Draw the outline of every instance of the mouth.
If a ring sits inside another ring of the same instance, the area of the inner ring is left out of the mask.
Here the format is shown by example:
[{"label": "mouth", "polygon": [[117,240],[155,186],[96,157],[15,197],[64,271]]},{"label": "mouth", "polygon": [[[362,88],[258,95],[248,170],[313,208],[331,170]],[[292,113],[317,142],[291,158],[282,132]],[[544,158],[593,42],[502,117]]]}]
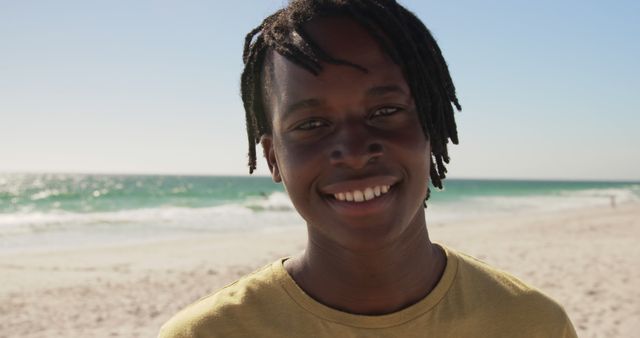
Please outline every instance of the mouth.
[{"label": "mouth", "polygon": [[368,187],[362,190],[355,189],[355,190],[336,193],[332,195],[336,200],[344,202],[349,202],[360,203],[373,200],[378,198],[388,193],[391,187],[390,185],[375,185],[377,186]]},{"label": "mouth", "polygon": [[393,192],[400,181],[398,178],[390,176],[376,176],[361,179],[342,181],[325,186],[321,191],[326,200],[333,209],[344,216],[357,217],[378,214],[382,212],[388,211],[394,197]]}]

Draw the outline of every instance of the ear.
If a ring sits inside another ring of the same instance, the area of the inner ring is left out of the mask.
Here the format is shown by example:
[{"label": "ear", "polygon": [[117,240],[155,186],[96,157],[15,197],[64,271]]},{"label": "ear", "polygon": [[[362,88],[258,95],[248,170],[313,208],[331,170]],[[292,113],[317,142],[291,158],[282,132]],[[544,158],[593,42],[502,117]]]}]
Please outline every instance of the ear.
[{"label": "ear", "polygon": [[263,153],[266,160],[274,182],[280,182],[282,181],[277,163],[274,149],[273,144],[273,136],[264,134],[261,138],[260,142],[263,148]]}]

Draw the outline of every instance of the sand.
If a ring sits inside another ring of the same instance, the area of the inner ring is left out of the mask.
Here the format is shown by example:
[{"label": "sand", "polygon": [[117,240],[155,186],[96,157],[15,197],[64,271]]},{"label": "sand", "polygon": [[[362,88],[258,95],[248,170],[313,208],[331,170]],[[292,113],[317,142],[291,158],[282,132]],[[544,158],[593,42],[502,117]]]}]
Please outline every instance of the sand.
[{"label": "sand", "polygon": [[[279,257],[294,254],[303,250],[306,237],[305,229],[301,226],[262,233],[225,234],[200,236],[196,238],[124,246],[62,251],[0,255],[0,337],[155,337],[161,324],[182,307]],[[640,329],[640,243],[640,204],[632,204],[609,208],[596,208],[553,212],[495,216],[429,225],[432,239],[482,259],[517,276],[548,294],[563,304],[581,337],[636,337]]]}]

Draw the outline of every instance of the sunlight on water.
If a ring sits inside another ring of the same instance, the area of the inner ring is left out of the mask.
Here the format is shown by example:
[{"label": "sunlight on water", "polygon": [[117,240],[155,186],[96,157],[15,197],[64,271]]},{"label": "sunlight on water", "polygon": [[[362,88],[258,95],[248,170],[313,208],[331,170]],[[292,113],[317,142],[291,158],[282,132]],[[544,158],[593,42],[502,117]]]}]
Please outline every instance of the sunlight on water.
[{"label": "sunlight on water", "polygon": [[[36,238],[46,241],[58,240],[67,235],[97,241],[111,237],[118,241],[143,236],[154,238],[202,232],[253,231],[290,226],[303,226],[304,222],[298,215],[281,185],[274,184],[269,177],[204,177],[170,176],[29,174],[0,174],[0,248],[15,247],[37,242]],[[478,180],[446,180],[444,191],[434,190],[427,213],[429,220],[443,221],[499,213],[534,212],[640,202],[640,184],[634,183],[517,181]]]}]

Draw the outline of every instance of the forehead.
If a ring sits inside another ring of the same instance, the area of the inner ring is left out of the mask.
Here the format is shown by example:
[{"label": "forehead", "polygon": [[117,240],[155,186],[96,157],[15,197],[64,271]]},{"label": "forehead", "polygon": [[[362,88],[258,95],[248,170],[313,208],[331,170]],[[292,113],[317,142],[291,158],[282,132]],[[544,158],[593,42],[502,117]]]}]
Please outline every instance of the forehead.
[{"label": "forehead", "polygon": [[367,72],[350,66],[322,63],[323,69],[318,76],[293,63],[278,53],[272,53],[271,87],[272,100],[284,104],[296,100],[311,97],[334,97],[341,94],[354,95],[354,82],[365,91],[367,86],[396,85],[401,86],[409,92],[401,70],[383,50],[374,37],[362,26],[349,18],[342,17],[316,18],[304,26],[307,34],[322,50],[335,59],[346,61],[365,68]]},{"label": "forehead", "polygon": [[358,60],[365,61],[378,61],[379,58],[388,58],[372,35],[362,26],[355,21],[347,17],[328,17],[326,18],[318,18],[311,21],[304,25],[304,29],[318,46],[335,58],[350,61]]}]

